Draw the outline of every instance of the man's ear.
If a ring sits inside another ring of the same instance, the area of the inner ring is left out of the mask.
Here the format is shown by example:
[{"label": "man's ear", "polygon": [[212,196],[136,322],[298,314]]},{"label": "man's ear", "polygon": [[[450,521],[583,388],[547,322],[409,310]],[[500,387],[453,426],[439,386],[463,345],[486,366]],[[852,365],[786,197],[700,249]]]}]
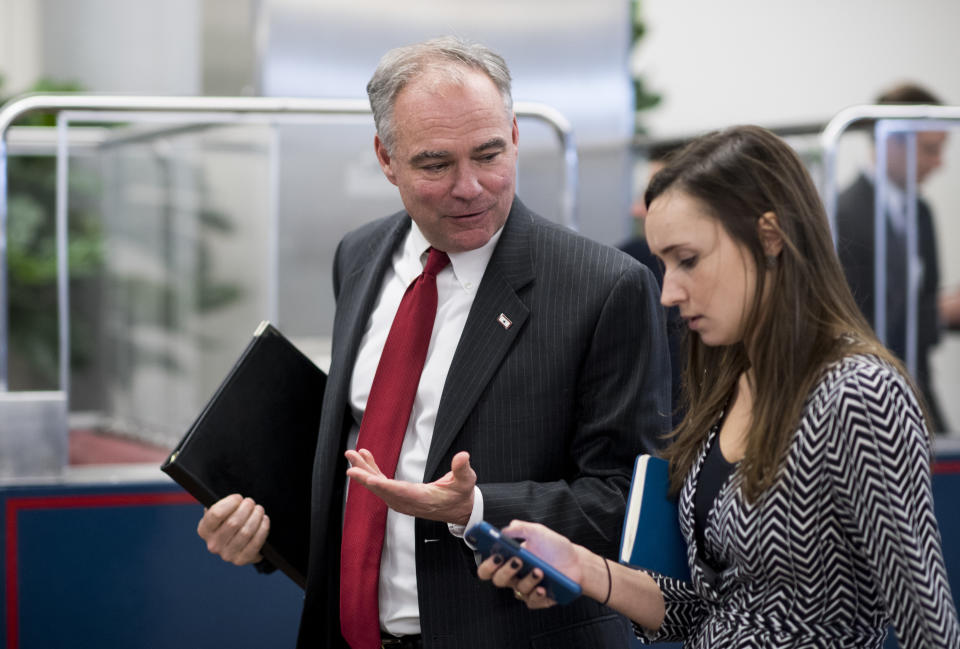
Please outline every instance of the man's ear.
[{"label": "man's ear", "polygon": [[387,148],[379,137],[379,135],[375,135],[374,142],[375,153],[382,170],[388,181],[397,186],[396,175],[392,167],[392,159]]},{"label": "man's ear", "polygon": [[779,256],[783,247],[783,240],[776,213],[769,211],[763,214],[758,220],[758,233],[765,255],[769,258],[775,258]]}]

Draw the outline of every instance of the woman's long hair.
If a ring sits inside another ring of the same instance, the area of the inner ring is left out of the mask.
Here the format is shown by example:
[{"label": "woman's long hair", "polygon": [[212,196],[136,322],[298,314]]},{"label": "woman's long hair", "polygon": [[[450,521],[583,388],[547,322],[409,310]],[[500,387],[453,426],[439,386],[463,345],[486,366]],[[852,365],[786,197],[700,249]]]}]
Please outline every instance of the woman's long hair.
[{"label": "woman's long hair", "polygon": [[[834,248],[826,215],[813,182],[796,153],[773,133],[756,126],[739,126],[698,138],[668,160],[667,166],[652,179],[644,195],[647,206],[667,191],[679,191],[697,200],[745,250],[757,270],[756,290],[745,319],[743,343],[720,347],[708,347],[695,335],[688,335],[688,359],[684,379],[686,415],[672,434],[673,441],[663,454],[670,460],[671,488],[678,491],[697,458],[705,438],[733,394],[740,374],[752,368],[753,409],[741,471],[743,496],[751,503],[772,485],[798,425],[805,401],[828,364],[852,353],[871,353],[896,366],[906,378],[902,365],[879,342],[853,299]],[[759,218],[772,211],[783,242],[782,253],[769,265],[758,231]]]}]

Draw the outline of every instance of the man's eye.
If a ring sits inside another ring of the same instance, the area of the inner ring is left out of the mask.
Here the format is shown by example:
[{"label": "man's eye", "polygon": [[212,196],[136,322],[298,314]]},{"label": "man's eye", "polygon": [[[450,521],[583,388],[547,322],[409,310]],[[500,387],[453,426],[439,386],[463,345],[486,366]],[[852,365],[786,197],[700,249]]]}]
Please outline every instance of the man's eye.
[{"label": "man's eye", "polygon": [[481,157],[480,160],[483,162],[493,162],[500,154],[500,152],[496,152],[494,153],[488,154]]},{"label": "man's eye", "polygon": [[437,163],[423,166],[422,169],[429,172],[435,172],[443,170],[446,166],[446,163]]}]

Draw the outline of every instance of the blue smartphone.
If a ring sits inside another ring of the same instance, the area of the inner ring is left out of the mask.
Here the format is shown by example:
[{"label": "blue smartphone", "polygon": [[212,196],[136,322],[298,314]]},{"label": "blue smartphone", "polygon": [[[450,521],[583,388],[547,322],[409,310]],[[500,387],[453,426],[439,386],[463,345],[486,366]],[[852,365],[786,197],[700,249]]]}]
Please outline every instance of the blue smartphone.
[{"label": "blue smartphone", "polygon": [[481,521],[466,532],[465,537],[469,542],[477,547],[477,551],[485,559],[494,554],[500,555],[506,562],[516,556],[523,564],[517,575],[522,578],[534,568],[539,568],[544,576],[539,585],[544,587],[548,597],[560,604],[567,604],[581,595],[581,586],[546,562],[521,546],[515,539],[502,535],[498,529],[485,521]]}]

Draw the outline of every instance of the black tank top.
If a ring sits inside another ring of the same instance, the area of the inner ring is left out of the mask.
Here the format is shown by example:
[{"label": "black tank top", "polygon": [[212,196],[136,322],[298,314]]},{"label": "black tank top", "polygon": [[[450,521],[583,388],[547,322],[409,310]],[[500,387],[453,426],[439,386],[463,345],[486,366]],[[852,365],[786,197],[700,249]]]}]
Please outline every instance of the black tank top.
[{"label": "black tank top", "polygon": [[730,475],[736,468],[737,464],[728,462],[723,456],[720,450],[719,432],[714,437],[703,463],[698,477],[694,503],[694,511],[695,533],[698,550],[698,557],[715,571],[720,572],[725,566],[709,553],[705,551],[705,530],[708,517],[716,502],[720,491]]}]

